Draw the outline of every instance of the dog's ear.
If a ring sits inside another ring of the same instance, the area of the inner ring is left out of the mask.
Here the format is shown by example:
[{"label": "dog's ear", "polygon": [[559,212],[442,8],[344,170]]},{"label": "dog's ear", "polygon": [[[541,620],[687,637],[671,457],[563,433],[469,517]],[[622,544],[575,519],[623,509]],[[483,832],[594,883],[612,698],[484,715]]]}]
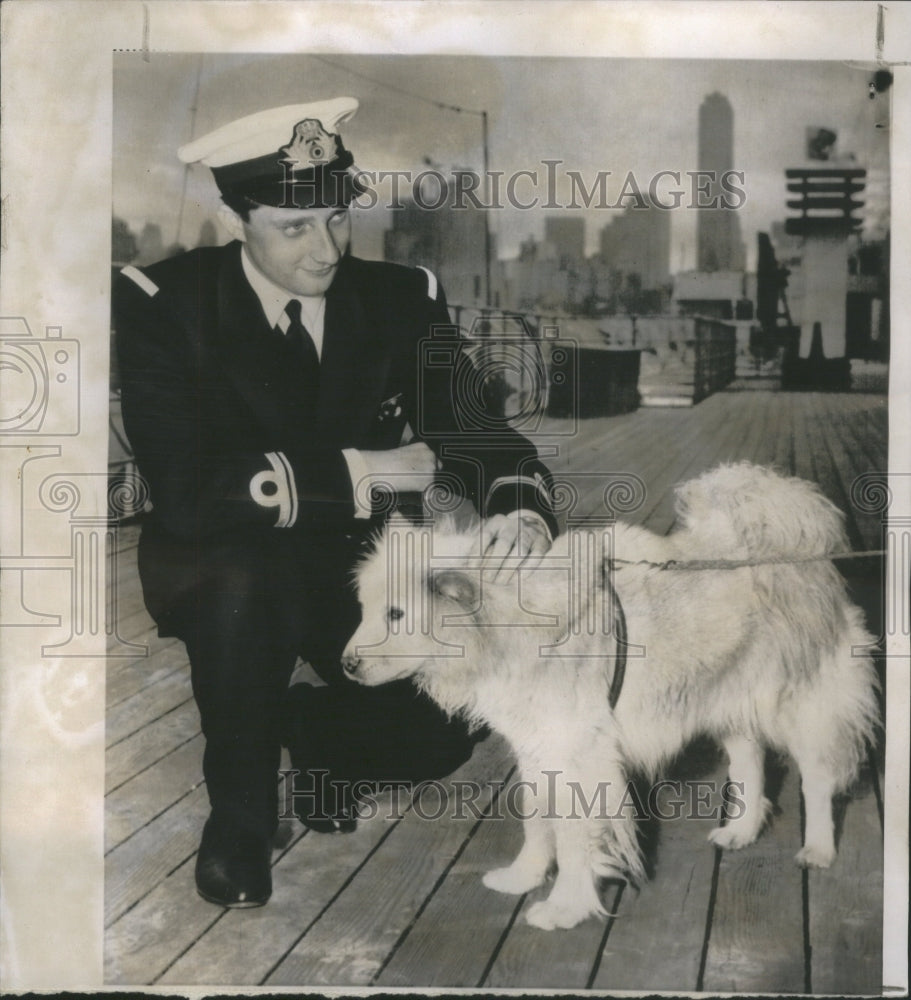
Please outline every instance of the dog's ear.
[{"label": "dog's ear", "polygon": [[466,607],[473,607],[476,603],[477,588],[474,582],[463,573],[455,570],[442,570],[432,574],[431,588],[434,593]]}]

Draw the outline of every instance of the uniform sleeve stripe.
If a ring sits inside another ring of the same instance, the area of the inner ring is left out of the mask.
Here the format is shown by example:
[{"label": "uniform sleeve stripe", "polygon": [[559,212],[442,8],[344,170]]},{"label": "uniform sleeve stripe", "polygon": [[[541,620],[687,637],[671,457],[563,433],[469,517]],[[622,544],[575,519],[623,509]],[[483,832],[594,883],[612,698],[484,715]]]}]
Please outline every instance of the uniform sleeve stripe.
[{"label": "uniform sleeve stripe", "polygon": [[527,476],[515,476],[513,477],[500,477],[494,480],[489,489],[488,495],[505,486],[527,485],[537,490],[540,484],[538,479]]},{"label": "uniform sleeve stripe", "polygon": [[285,472],[287,479],[290,501],[290,510],[288,520],[287,527],[293,526],[296,522],[299,511],[299,499],[296,487],[296,482],[293,470],[286,456],[281,452],[276,452],[276,456]]},{"label": "uniform sleeve stripe", "polygon": [[[272,452],[264,455],[272,469],[258,472],[250,481],[250,493],[254,501],[262,507],[277,508],[278,514],[275,527],[282,528],[293,527],[298,515],[298,497],[293,470],[284,454]],[[266,491],[267,484],[270,488]]]},{"label": "uniform sleeve stripe", "polygon": [[519,475],[512,477],[500,477],[494,480],[487,493],[487,503],[497,490],[506,487],[516,488],[522,486],[533,488],[544,508],[549,510],[552,506],[551,496],[543,477],[540,473],[536,473],[534,477]]},{"label": "uniform sleeve stripe", "polygon": [[121,269],[121,274],[130,279],[150,297],[154,296],[159,290],[158,286],[153,283],[148,277],[135,267],[130,265]]},{"label": "uniform sleeve stripe", "polygon": [[428,285],[427,293],[429,298],[435,301],[437,299],[438,289],[438,282],[436,276],[428,269],[422,266],[417,267],[427,275]]}]

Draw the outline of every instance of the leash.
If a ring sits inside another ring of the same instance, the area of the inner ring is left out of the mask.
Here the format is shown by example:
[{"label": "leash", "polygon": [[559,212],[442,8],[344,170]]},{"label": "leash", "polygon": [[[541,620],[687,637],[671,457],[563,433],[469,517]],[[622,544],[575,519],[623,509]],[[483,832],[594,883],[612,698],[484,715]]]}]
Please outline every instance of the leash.
[{"label": "leash", "polygon": [[[663,570],[685,570],[690,571],[713,570],[727,570],[768,565],[779,565],[876,557],[885,555],[885,549],[855,552],[833,553],[813,556],[755,560],[701,560],[679,561],[671,560],[661,563],[644,560],[635,561],[616,558],[607,560],[612,570],[615,565],[641,566]],[[603,584],[610,589],[615,608],[614,619],[617,641],[616,661],[608,696],[609,705],[612,710],[616,707],[624,682],[626,665],[627,631],[626,620],[621,601],[607,574],[603,574]]]},{"label": "leash", "polygon": [[605,578],[604,583],[610,590],[614,603],[615,610],[614,621],[617,639],[616,654],[616,661],[608,696],[609,705],[612,710],[615,708],[621,692],[625,676],[627,639],[627,629],[625,616],[619,596],[611,583]]},{"label": "leash", "polygon": [[714,560],[696,560],[656,562],[645,560],[629,560],[618,558],[607,559],[613,569],[614,565],[641,566],[662,570],[700,571],[707,570],[728,570],[769,565],[779,565],[798,564],[825,561],[837,561],[853,559],[879,557],[886,555],[886,550],[881,549],[855,552],[829,553],[810,556],[788,557],[774,559]]}]

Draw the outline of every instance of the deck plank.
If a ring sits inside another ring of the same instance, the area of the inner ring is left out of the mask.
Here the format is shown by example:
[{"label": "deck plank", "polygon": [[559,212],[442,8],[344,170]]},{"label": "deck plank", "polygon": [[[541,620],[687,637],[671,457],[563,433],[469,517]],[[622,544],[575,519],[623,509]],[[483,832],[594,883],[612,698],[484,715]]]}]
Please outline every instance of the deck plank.
[{"label": "deck plank", "polygon": [[[725,423],[732,428],[732,433],[725,438],[714,459],[707,464],[706,470],[722,462],[748,461],[757,463],[764,444],[768,417],[767,400],[764,396],[755,392],[740,393],[728,392],[719,394],[719,403],[724,405]],[[736,397],[744,395],[746,399],[741,400]],[[687,475],[691,477],[694,472],[688,471]]]},{"label": "deck plank", "polygon": [[[139,621],[146,625],[153,621],[147,612],[138,577],[134,574],[126,579],[118,572],[116,600],[113,594],[113,587],[108,587],[108,599],[114,616],[119,624],[119,631],[122,637],[133,639],[131,635],[137,631]],[[126,558],[126,555],[120,555],[119,558]]]},{"label": "deck plank", "polygon": [[793,400],[794,438],[794,474],[801,478],[816,482],[816,469],[813,457],[813,453],[807,429],[808,412],[811,404],[811,393],[796,394]]},{"label": "deck plank", "polygon": [[[469,815],[453,816],[447,808],[444,820],[422,818],[417,808],[412,808],[355,880],[264,981],[269,985],[367,985],[379,971],[383,962],[461,848],[476,822]],[[457,779],[475,781],[502,780],[512,765],[510,752],[501,740],[491,738],[478,746],[471,760],[454,774]],[[492,793],[489,785],[485,785],[477,802],[482,809]],[[433,812],[437,804],[432,798],[422,809]]]},{"label": "deck plank", "polygon": [[[646,498],[639,516],[642,522],[653,516],[654,510],[665,498],[668,488],[676,482],[679,476],[669,471],[669,466],[675,464],[676,459],[694,450],[701,450],[707,439],[717,432],[722,423],[717,406],[713,405],[701,409],[695,408],[688,412],[688,419],[681,421],[677,410],[657,410],[661,417],[660,423],[655,416],[649,432],[629,441],[629,447],[632,455],[631,468],[646,484]],[[643,447],[643,443],[653,439],[662,442],[660,447]]]},{"label": "deck plank", "polygon": [[[683,797],[687,802],[686,810],[676,819],[659,821],[655,876],[637,891],[626,891],[621,899],[619,914],[612,927],[592,987],[600,990],[696,991],[710,901],[712,877],[717,851],[707,841],[708,834],[720,820],[720,789],[726,777],[726,764],[719,764],[712,770],[693,778]],[[714,789],[703,806],[693,800],[710,789],[695,783],[708,781]]]},{"label": "deck plank", "polygon": [[105,925],[109,926],[150,892],[173,871],[195,853],[203,825],[209,814],[208,796],[204,786],[199,786],[182,798],[127,840],[107,854],[105,861]]},{"label": "deck plank", "polygon": [[[672,529],[675,522],[673,484],[694,478],[721,462],[744,456],[738,452],[750,430],[750,419],[730,420],[730,398],[722,394],[715,394],[699,404],[706,422],[695,447],[676,449],[670,461],[665,460],[664,475],[671,475],[659,501],[649,517],[647,526],[661,535]],[[748,413],[752,401],[748,399],[743,413]]]},{"label": "deck plank", "polygon": [[739,851],[722,851],[715,903],[701,989],[712,994],[732,992],[778,992],[792,994],[805,992],[805,973],[802,874],[792,858],[800,846],[799,781],[795,765],[788,761],[772,822],[755,843]]},{"label": "deck plank", "polygon": [[171,674],[187,666],[188,661],[184,643],[174,640],[167,643],[156,641],[154,647],[150,648],[150,655],[136,660],[111,661],[107,670],[106,687],[106,702],[109,713],[128,699],[150,688]]},{"label": "deck plank", "polygon": [[170,672],[148,687],[140,690],[115,706],[108,713],[106,723],[106,741],[109,748],[184,703],[191,694],[189,663],[185,664]]},{"label": "deck plank", "polygon": [[188,793],[202,783],[202,759],[204,744],[202,735],[198,734],[163,757],[142,773],[130,779],[105,797],[105,851],[108,852],[126,840]]},{"label": "deck plank", "polygon": [[882,948],[883,864],[882,831],[874,793],[868,776],[867,781],[846,804],[836,860],[830,869],[809,871],[810,928],[812,989],[814,993],[843,994],[880,994],[882,987]]},{"label": "deck plank", "polygon": [[[614,418],[598,418],[589,423],[597,426],[599,433],[593,435],[589,432],[563,441],[560,445],[561,452],[554,464],[555,471],[620,475],[631,472],[637,474],[642,459],[634,444],[644,435],[661,434],[664,414],[657,411],[639,411],[622,417],[622,427],[612,426]],[[604,514],[601,498],[603,483],[598,477],[591,485],[586,487],[584,480],[580,483],[580,494],[576,507],[572,512],[574,517],[589,515],[599,516]],[[630,518],[636,521],[639,512],[631,512]]]},{"label": "deck plank", "polygon": [[[886,632],[885,615],[884,586],[886,563],[884,558],[871,557],[867,559],[839,561],[838,566],[848,585],[850,596],[865,612],[868,630],[879,640]],[[857,476],[875,470],[875,465],[866,466],[864,457],[858,454],[853,443],[843,445],[845,429],[834,421],[828,421],[825,432],[829,449],[844,492],[850,499],[852,486]],[[886,547],[885,526],[881,514],[864,510],[851,500],[845,507],[851,539],[855,550],[875,552]]]},{"label": "deck plank", "polygon": [[[661,440],[665,448],[677,452],[684,449],[696,433],[690,424],[683,426],[673,420],[670,411],[656,410],[645,411],[641,422],[627,440],[612,448],[598,448],[591,453],[587,468],[597,471],[608,471],[619,475],[630,474],[638,477],[645,486],[645,493],[640,507],[623,515],[624,519],[636,523],[644,523],[654,505],[660,501],[664,485],[656,485],[652,477],[660,471],[663,465],[660,453],[656,455],[656,450],[642,447],[641,440]],[[578,505],[577,515],[604,515],[600,486],[595,485],[583,494]]]},{"label": "deck plank", "polygon": [[[524,896],[517,918],[513,924],[482,985],[486,989],[511,988],[557,988],[580,990],[587,988],[605,937],[606,918],[591,917],[569,930],[545,932],[528,924],[525,919],[529,907],[546,897],[552,887],[549,882]],[[602,903],[609,914],[615,911],[622,889],[622,882],[612,881],[602,889]]]},{"label": "deck plank", "polygon": [[887,468],[887,457],[874,446],[875,440],[859,434],[858,429],[862,424],[861,420],[838,420],[830,399],[824,425],[827,443],[847,501],[845,511],[852,520],[863,547],[869,549],[879,548],[883,540],[881,515],[863,510],[854,503],[851,497],[851,490],[856,479],[864,474],[881,472]]},{"label": "deck plank", "polygon": [[824,431],[824,425],[831,422],[827,407],[828,401],[821,393],[819,397],[812,398],[812,404],[806,416],[806,432],[815,472],[814,480],[827,498],[846,514],[846,525],[850,545],[856,549],[864,542],[852,516],[850,494],[839,475],[834,455],[843,449],[833,448]]},{"label": "deck plank", "polygon": [[110,749],[106,756],[106,794],[109,794],[153,765],[164,756],[193,738],[200,732],[199,714],[194,699],[188,694],[188,699],[169,712],[124,739]]},{"label": "deck plank", "polygon": [[[154,985],[169,967],[198,940],[233,913],[250,917],[250,923],[240,925],[240,930],[253,927],[254,915],[267,914],[273,904],[259,910],[229,911],[206,902],[196,892],[194,878],[195,852],[182,862],[108,929],[105,948],[105,982],[109,984],[132,985]],[[285,824],[289,840],[284,849],[273,856],[273,868],[281,863],[303,834],[303,826]],[[258,954],[266,961],[272,947],[271,938],[253,938],[251,948],[244,953],[252,959]],[[208,981],[212,983],[234,983],[222,969],[215,969]],[[235,951],[242,949],[245,942],[240,932],[235,930]],[[276,893],[285,891],[282,879],[276,879]],[[294,924],[287,907],[284,911],[285,922]]]},{"label": "deck plank", "polygon": [[[717,423],[704,435],[702,446],[688,455],[683,455],[677,481],[694,479],[722,463],[753,458],[748,441],[757,435],[757,427],[761,410],[755,394],[725,393],[717,396]],[[673,510],[666,506],[673,497],[668,497],[665,504],[669,528],[674,523]],[[742,395],[746,395],[746,399],[738,399]],[[710,397],[705,403],[716,397]]]},{"label": "deck plank", "polygon": [[[591,469],[595,471],[627,472],[637,475],[646,486],[646,496],[641,508],[626,516],[635,523],[644,521],[657,503],[661,501],[667,489],[666,468],[669,462],[695,448],[699,448],[724,425],[724,415],[715,403],[687,411],[686,419],[681,420],[678,411],[655,408],[639,411],[640,421],[629,426],[626,438],[613,444],[593,442],[588,456]],[[598,495],[585,495],[579,509],[594,511],[598,504]],[[578,464],[578,456],[571,456]]]},{"label": "deck plank", "polygon": [[752,391],[751,395],[755,397],[756,417],[753,439],[749,447],[749,452],[742,457],[763,466],[772,466],[775,457],[777,438],[782,420],[779,409],[772,404],[776,394]]},{"label": "deck plank", "polygon": [[767,405],[775,407],[777,430],[774,453],[772,464],[780,473],[787,475],[794,475],[794,393],[776,393],[772,399],[767,401]]},{"label": "deck plank", "polygon": [[884,396],[862,395],[828,396],[827,407],[833,422],[846,429],[853,441],[852,446],[861,458],[861,465],[872,470],[882,471],[886,468],[888,457],[888,402]]},{"label": "deck plank", "polygon": [[375,986],[453,987],[480,988],[489,962],[494,956],[499,943],[523,898],[494,892],[483,885],[482,876],[486,871],[509,864],[515,857],[522,844],[521,822],[508,814],[501,801],[500,807],[483,820],[461,855],[375,981]]},{"label": "deck plank", "polygon": [[637,472],[646,484],[646,497],[638,518],[638,522],[661,534],[665,533],[674,519],[665,515],[673,506],[673,486],[681,480],[683,470],[693,451],[699,451],[716,428],[718,422],[718,415],[714,407],[708,407],[698,412],[694,412],[692,419],[684,424],[672,420],[673,414],[667,412],[668,423],[664,430],[664,452],[660,449],[649,449],[644,453],[647,458]]},{"label": "deck plank", "polygon": [[[259,985],[301,937],[307,933],[338,894],[344,891],[351,879],[360,877],[361,868],[385,838],[394,831],[395,822],[388,819],[387,805],[384,799],[376,815],[360,822],[353,833],[328,835],[305,832],[301,824],[294,822],[297,839],[273,866],[273,895],[267,906],[251,910],[224,911],[221,919],[203,932],[199,927],[182,927],[176,935],[181,945],[176,961],[160,969],[155,982],[160,985],[196,985],[212,983],[229,983],[233,985]],[[191,875],[173,888],[173,894],[196,894]],[[152,909],[143,919],[155,919]],[[168,955],[162,951],[159,961]]]},{"label": "deck plank", "polygon": [[[184,938],[188,935],[199,936],[219,921],[225,912],[204,901],[194,890],[194,858],[190,857],[155,885],[143,899],[108,928],[105,935],[104,980],[108,986],[150,986],[185,945]],[[212,982],[227,982],[219,974]]]},{"label": "deck plank", "polygon": [[138,634],[152,630],[154,635],[155,624],[147,609],[138,576],[130,579],[118,580],[118,590],[116,603],[111,606],[116,613],[119,635],[123,638],[133,641]]}]

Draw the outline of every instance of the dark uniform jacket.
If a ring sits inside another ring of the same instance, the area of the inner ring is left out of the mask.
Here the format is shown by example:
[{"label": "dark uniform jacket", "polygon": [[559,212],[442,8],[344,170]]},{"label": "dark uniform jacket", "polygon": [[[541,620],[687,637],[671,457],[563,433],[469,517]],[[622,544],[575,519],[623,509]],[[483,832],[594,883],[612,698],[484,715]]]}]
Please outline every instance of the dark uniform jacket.
[{"label": "dark uniform jacket", "polygon": [[270,531],[347,532],[371,523],[356,520],[352,482],[342,448],[385,449],[399,446],[406,425],[435,451],[442,463],[443,479],[472,500],[482,516],[523,508],[540,512],[556,534],[547,493],[547,472],[529,441],[505,425],[487,423],[472,409],[458,405],[467,385],[476,407],[478,394],[472,390],[441,290],[427,271],[345,257],[327,294],[318,399],[301,386],[280,334],[269,328],[260,302],[243,274],[240,242],[199,249],[145,268],[127,268],[114,285],[114,318],[121,375],[123,420],[141,472],[149,484],[155,529],[174,539],[198,539],[257,526]]}]

